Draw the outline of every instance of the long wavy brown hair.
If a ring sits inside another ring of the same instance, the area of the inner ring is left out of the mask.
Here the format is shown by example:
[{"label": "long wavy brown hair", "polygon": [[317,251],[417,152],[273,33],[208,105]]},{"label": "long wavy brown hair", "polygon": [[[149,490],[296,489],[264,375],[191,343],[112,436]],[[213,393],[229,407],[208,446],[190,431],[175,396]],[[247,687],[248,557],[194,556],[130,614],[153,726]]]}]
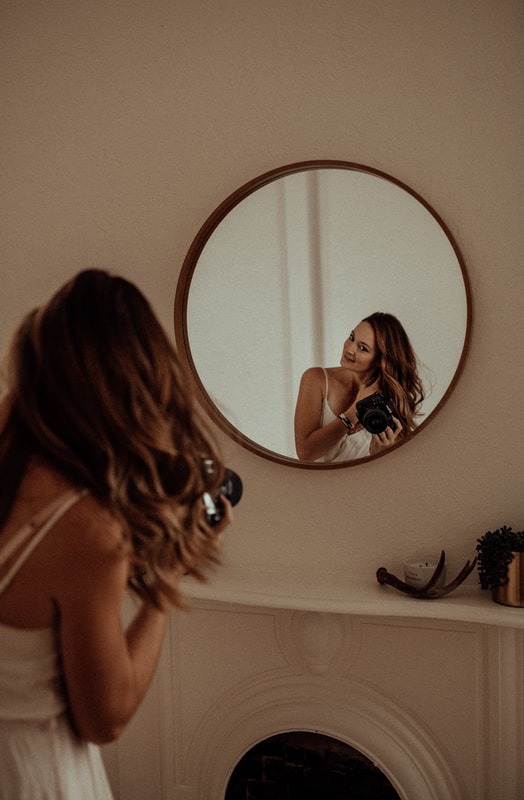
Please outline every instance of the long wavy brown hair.
[{"label": "long wavy brown hair", "polygon": [[[223,478],[223,463],[189,391],[190,379],[145,297],[132,283],[99,269],[83,271],[62,287],[46,304],[30,312],[15,332],[5,363],[5,381],[10,400],[9,416],[0,437],[0,526],[8,516],[25,470],[33,454],[44,458],[77,486],[87,488],[122,524],[130,549],[133,591],[159,605],[165,600],[183,606],[178,586],[180,575],[189,572],[202,577],[198,564],[216,559],[216,533],[206,524],[201,493],[216,490]],[[216,467],[211,478],[202,468],[202,459],[212,459]]]},{"label": "long wavy brown hair", "polygon": [[379,354],[378,377],[381,393],[392,402],[398,418],[402,424],[401,438],[407,436],[416,426],[416,419],[420,414],[419,407],[425,396],[422,382],[419,375],[417,358],[405,329],[394,315],[384,312],[375,312],[363,320],[371,325],[374,331],[376,344]]}]

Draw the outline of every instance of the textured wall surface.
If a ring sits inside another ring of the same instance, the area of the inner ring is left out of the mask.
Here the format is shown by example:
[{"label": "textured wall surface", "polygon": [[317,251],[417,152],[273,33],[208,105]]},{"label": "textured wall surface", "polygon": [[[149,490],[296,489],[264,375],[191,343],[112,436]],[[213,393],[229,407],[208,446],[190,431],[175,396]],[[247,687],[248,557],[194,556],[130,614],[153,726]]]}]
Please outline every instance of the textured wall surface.
[{"label": "textured wall surface", "polygon": [[370,575],[381,562],[393,565],[422,545],[442,546],[458,564],[471,555],[477,535],[504,523],[522,528],[522,445],[519,397],[522,392],[522,300],[524,232],[522,217],[523,6],[516,0],[320,0],[316,2],[263,0],[130,0],[120,3],[86,0],[42,2],[2,3],[1,14],[2,136],[1,293],[0,342],[2,346],[20,315],[77,270],[89,265],[107,267],[134,279],[152,300],[168,330],[172,331],[172,305],[182,260],[202,222],[225,197],[249,179],[277,166],[305,159],[342,159],[372,166],[393,175],[420,193],[447,222],[465,257],[473,290],[474,324],[469,356],[461,379],[443,411],[420,437],[383,459],[350,469],[321,472],[289,469],[259,458],[221,436],[229,463],[243,476],[247,488],[225,547],[225,562],[239,569],[246,563],[268,569],[276,561]]},{"label": "textured wall surface", "polygon": [[[354,468],[321,472],[287,468],[259,458],[219,434],[228,461],[244,478],[245,494],[224,545],[224,569],[262,581],[277,568],[304,592],[304,573],[320,595],[333,576],[373,580],[377,565],[393,568],[415,550],[446,548],[451,571],[472,555],[477,536],[504,523],[522,529],[522,345],[523,159],[524,9],[519,0],[133,0],[113,4],[99,0],[31,0],[0,5],[0,71],[2,87],[0,257],[0,347],[21,315],[71,275],[87,266],[107,267],[136,281],[152,301],[167,329],[173,332],[173,300],[183,259],[201,224],[225,197],[249,180],[276,167],[301,160],[340,159],[365,164],[394,176],[422,195],[446,222],[464,255],[472,287],[474,320],[470,351],[463,373],[447,405],[420,436],[388,456]],[[142,799],[147,786],[158,786],[151,796],[169,797],[177,775],[169,753],[174,730],[177,771],[202,700],[240,669],[251,673],[240,652],[228,671],[238,643],[234,625],[216,642],[215,617],[210,631],[201,626],[187,642],[175,677],[170,655],[180,644],[172,634],[155,685],[127,739],[107,754],[113,775],[127,776]],[[455,736],[465,735],[456,766],[464,780],[482,777],[489,710],[498,727],[496,690],[474,721],[464,708]],[[449,646],[455,676],[439,675],[450,690],[446,709],[463,686],[466,700],[486,681],[500,685],[495,647],[482,652],[488,671],[471,680],[472,661]],[[380,684],[392,671],[389,655],[377,646],[364,680]],[[426,715],[416,688],[424,692],[425,676],[416,670],[411,677],[414,695],[403,699],[420,721]],[[199,640],[214,669],[195,682]],[[434,704],[429,725],[444,742],[446,726]],[[255,668],[262,670],[273,651],[259,651],[256,636],[246,650],[261,656]],[[522,712],[508,704],[514,732],[522,734]],[[166,755],[162,772],[150,751],[157,740]],[[174,619],[173,625],[199,624],[200,616]],[[508,776],[516,766],[512,750],[504,768]],[[486,785],[471,797],[493,797]],[[190,716],[175,719],[175,708]],[[477,724],[478,739],[467,738]]]}]

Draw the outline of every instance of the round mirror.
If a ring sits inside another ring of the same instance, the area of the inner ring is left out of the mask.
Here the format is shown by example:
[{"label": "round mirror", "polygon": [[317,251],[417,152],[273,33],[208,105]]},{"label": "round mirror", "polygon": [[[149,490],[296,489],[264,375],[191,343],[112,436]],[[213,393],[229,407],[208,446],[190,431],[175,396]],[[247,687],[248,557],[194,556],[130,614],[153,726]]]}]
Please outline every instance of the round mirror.
[{"label": "round mirror", "polygon": [[402,323],[415,353],[424,396],[414,429],[380,454],[388,453],[420,432],[443,405],[460,374],[469,340],[471,313],[470,290],[462,256],[445,223],[424,199],[398,180],[375,169],[348,162],[318,161],[293,164],[265,173],[234,192],[211,214],[194,239],[183,265],[175,298],[175,333],[179,351],[195,377],[198,397],[215,422],[244,447],[272,461],[308,469],[347,467],[378,456],[366,454],[331,463],[298,459],[294,434],[294,416],[301,377],[309,367],[339,367],[344,341],[360,321],[377,311],[393,315]]}]

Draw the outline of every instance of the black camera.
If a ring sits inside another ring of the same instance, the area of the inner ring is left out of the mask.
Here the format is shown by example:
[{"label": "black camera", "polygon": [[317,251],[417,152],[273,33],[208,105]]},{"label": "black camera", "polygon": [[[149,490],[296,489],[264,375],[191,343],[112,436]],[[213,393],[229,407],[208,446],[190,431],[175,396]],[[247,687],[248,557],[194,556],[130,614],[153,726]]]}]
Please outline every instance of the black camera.
[{"label": "black camera", "polygon": [[397,414],[391,404],[378,391],[371,395],[364,398],[356,404],[356,411],[358,420],[366,430],[373,434],[381,433],[389,426],[393,431],[397,427],[392,417]]},{"label": "black camera", "polygon": [[[227,467],[224,472],[224,479],[222,483],[214,493],[204,492],[203,497],[207,524],[213,526],[219,523],[223,517],[223,510],[220,501],[220,496],[225,496],[233,506],[237,504],[241,498],[243,490],[243,485],[241,479],[237,473]],[[204,459],[204,470],[206,474],[211,475],[214,471],[214,462],[210,459]]]}]

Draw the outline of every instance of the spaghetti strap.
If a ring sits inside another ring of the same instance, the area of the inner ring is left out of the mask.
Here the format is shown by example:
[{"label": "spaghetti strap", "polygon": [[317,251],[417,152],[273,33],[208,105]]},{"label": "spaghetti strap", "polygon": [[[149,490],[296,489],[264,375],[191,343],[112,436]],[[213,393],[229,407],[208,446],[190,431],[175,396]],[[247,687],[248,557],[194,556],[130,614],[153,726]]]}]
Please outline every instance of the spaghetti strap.
[{"label": "spaghetti strap", "polygon": [[324,374],[325,380],[325,393],[324,398],[327,403],[328,391],[328,377],[327,370],[323,367],[321,367],[322,370]]},{"label": "spaghetti strap", "polygon": [[[56,499],[42,512],[38,515],[37,520],[34,519],[22,526],[7,544],[0,552],[0,566],[7,561],[16,550],[27,542],[28,544],[6,573],[0,580],[0,594],[5,590],[33,551],[52,527],[69,508],[86,494],[88,490],[69,492],[60,498],[60,503],[56,509]],[[37,521],[48,509],[52,509],[50,514],[41,524],[40,528]]]}]

